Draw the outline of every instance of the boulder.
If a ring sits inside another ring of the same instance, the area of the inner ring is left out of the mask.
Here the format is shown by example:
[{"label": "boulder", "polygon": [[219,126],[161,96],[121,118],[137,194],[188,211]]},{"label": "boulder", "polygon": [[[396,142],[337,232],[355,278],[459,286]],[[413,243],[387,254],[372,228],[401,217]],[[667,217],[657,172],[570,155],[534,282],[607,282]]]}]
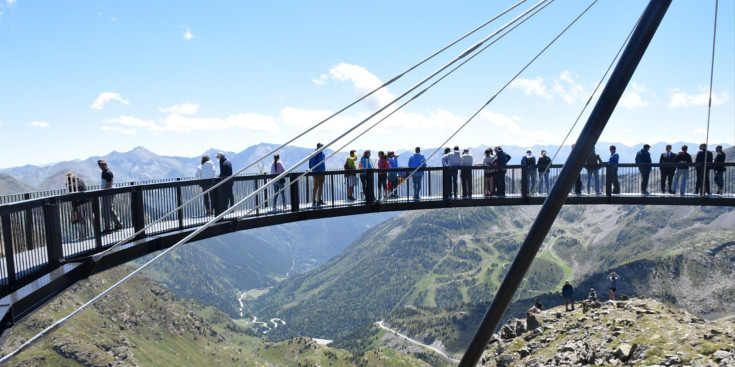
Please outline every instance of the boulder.
[{"label": "boulder", "polygon": [[628,360],[629,359],[631,354],[635,348],[635,344],[631,345],[626,343],[621,343],[615,351],[614,354],[617,358],[624,362]]},{"label": "boulder", "polygon": [[516,337],[515,330],[515,328],[511,327],[508,323],[501,328],[501,332],[500,334],[502,339],[511,339]]},{"label": "boulder", "polygon": [[501,355],[496,358],[496,366],[499,367],[509,367],[513,365],[514,359],[512,356],[508,355]]},{"label": "boulder", "polygon": [[732,354],[733,353],[723,350],[717,350],[712,356],[715,361],[720,362],[725,359],[729,358]]},{"label": "boulder", "polygon": [[531,331],[541,326],[540,322],[539,322],[537,317],[534,314],[528,313],[526,319],[526,330]]}]

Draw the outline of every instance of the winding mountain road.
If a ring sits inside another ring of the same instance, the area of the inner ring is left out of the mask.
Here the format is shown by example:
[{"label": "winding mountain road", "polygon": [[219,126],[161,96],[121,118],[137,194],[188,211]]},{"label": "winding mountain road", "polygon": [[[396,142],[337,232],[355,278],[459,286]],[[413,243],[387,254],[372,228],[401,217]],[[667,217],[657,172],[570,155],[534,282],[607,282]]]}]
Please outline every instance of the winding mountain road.
[{"label": "winding mountain road", "polygon": [[457,363],[461,361],[452,357],[448,355],[443,351],[437,348],[427,345],[409,337],[399,332],[384,325],[384,323],[382,320],[377,322],[377,325],[381,328],[394,334],[412,343],[417,345],[431,350],[451,361]]}]

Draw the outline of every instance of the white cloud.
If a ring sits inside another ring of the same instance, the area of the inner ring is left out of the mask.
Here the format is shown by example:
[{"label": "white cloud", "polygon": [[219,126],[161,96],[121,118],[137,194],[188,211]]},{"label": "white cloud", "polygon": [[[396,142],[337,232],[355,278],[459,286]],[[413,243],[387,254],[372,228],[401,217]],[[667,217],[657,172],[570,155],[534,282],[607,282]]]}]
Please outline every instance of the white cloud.
[{"label": "white cloud", "polygon": [[183,104],[170,106],[171,107],[159,107],[158,110],[164,113],[175,113],[183,115],[191,115],[196,114],[200,106],[198,104],[184,103]]},{"label": "white cloud", "polygon": [[569,71],[563,71],[557,79],[554,79],[554,86],[552,90],[566,102],[569,104],[574,104],[579,99],[586,98],[583,85],[575,81]]},{"label": "white cloud", "polygon": [[553,87],[549,88],[546,81],[541,77],[537,77],[533,79],[518,78],[511,83],[510,86],[516,88],[524,90],[525,94],[538,96],[548,100],[552,100],[556,96],[561,98],[569,104],[573,104],[582,99],[587,98],[585,89],[583,85],[579,83],[572,77],[572,73],[568,71],[562,71],[558,77],[552,79]]},{"label": "white cloud", "polygon": [[51,126],[48,122],[40,121],[34,121],[30,122],[30,125],[35,128],[48,128]]},{"label": "white cloud", "polygon": [[618,104],[622,107],[630,109],[646,107],[649,103],[643,101],[640,95],[636,92],[626,92],[621,98]]},{"label": "white cloud", "polygon": [[[313,82],[319,85],[324,84],[329,77],[339,81],[348,81],[352,82],[357,96],[361,97],[383,84],[381,80],[363,67],[357,65],[341,63],[330,69],[329,76],[323,75],[318,79],[312,79]],[[372,110],[376,110],[393,100],[396,97],[385,88],[382,88],[363,101]]]},{"label": "white cloud", "polygon": [[554,97],[548,92],[546,87],[543,82],[543,78],[537,77],[534,79],[517,78],[511,82],[510,87],[518,88],[523,89],[526,95],[536,95],[549,100]]},{"label": "white cloud", "polygon": [[128,106],[129,101],[124,99],[120,94],[112,92],[102,92],[90,107],[92,109],[98,110],[102,110],[107,103],[113,100],[118,101]]},{"label": "white cloud", "polygon": [[[679,89],[674,89],[671,91],[672,95],[668,106],[672,108],[677,108],[699,106],[707,106],[709,102],[709,92],[707,87],[700,87],[701,94],[691,94],[684,92]],[[729,96],[726,91],[719,94],[713,92],[712,99],[712,106],[720,106],[729,100]]]},{"label": "white cloud", "polygon": [[183,39],[187,41],[194,39],[193,33],[192,35],[190,28],[189,30],[187,27],[183,33]]},{"label": "white cloud", "polygon": [[517,118],[508,117],[502,114],[493,112],[489,110],[482,110],[479,115],[479,119],[489,123],[492,125],[501,128],[497,131],[508,131],[516,133],[520,132],[522,130],[516,121]]},{"label": "white cloud", "polygon": [[14,5],[17,1],[18,0],[7,0],[7,5],[10,6]]},{"label": "white cloud", "polygon": [[319,78],[311,78],[312,82],[318,85],[324,85],[328,77],[326,74],[322,74]]}]

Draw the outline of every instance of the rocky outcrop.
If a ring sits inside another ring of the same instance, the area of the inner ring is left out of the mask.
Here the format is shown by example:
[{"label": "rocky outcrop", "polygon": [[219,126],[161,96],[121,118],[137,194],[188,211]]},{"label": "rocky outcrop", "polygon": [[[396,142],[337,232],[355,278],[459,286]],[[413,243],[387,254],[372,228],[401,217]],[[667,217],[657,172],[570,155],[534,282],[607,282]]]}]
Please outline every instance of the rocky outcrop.
[{"label": "rocky outcrop", "polygon": [[568,312],[559,307],[533,314],[528,314],[526,320],[512,319],[502,326],[499,334],[493,336],[481,361],[481,366],[585,366],[589,365],[682,366],[735,366],[735,322],[708,322],[687,312],[664,305],[652,299],[635,298],[628,301],[605,302]]}]

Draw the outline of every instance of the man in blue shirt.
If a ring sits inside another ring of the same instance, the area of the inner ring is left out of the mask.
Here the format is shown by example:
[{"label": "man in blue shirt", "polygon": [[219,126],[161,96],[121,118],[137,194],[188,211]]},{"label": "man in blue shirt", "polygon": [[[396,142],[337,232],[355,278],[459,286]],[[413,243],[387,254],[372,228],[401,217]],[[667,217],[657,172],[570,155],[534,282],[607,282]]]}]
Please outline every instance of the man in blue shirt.
[{"label": "man in blue shirt", "polygon": [[649,144],[645,144],[642,149],[636,154],[635,161],[641,174],[641,193],[644,195],[649,195],[647,189],[651,168],[650,164],[652,163],[651,157],[649,152],[650,146]]},{"label": "man in blue shirt", "polygon": [[608,193],[616,194],[620,194],[620,185],[617,172],[619,161],[619,156],[616,152],[616,147],[612,144],[609,149],[611,154],[609,159],[607,163],[608,164],[607,171],[607,177],[606,184]]},{"label": "man in blue shirt", "polygon": [[415,153],[409,159],[408,163],[408,167],[412,169],[412,178],[414,194],[413,196],[414,200],[419,200],[420,196],[419,195],[421,187],[421,183],[423,174],[423,170],[419,169],[414,172],[413,173],[413,169],[426,167],[426,160],[424,156],[420,152],[420,147],[415,147]]},{"label": "man in blue shirt", "polygon": [[[312,205],[315,206],[325,205],[322,199],[324,181],[325,179],[324,175],[325,169],[325,156],[322,150],[320,152],[309,159],[309,167],[314,174],[313,179],[314,186],[312,190]],[[323,147],[324,144],[318,143],[316,149],[317,151]]]}]

